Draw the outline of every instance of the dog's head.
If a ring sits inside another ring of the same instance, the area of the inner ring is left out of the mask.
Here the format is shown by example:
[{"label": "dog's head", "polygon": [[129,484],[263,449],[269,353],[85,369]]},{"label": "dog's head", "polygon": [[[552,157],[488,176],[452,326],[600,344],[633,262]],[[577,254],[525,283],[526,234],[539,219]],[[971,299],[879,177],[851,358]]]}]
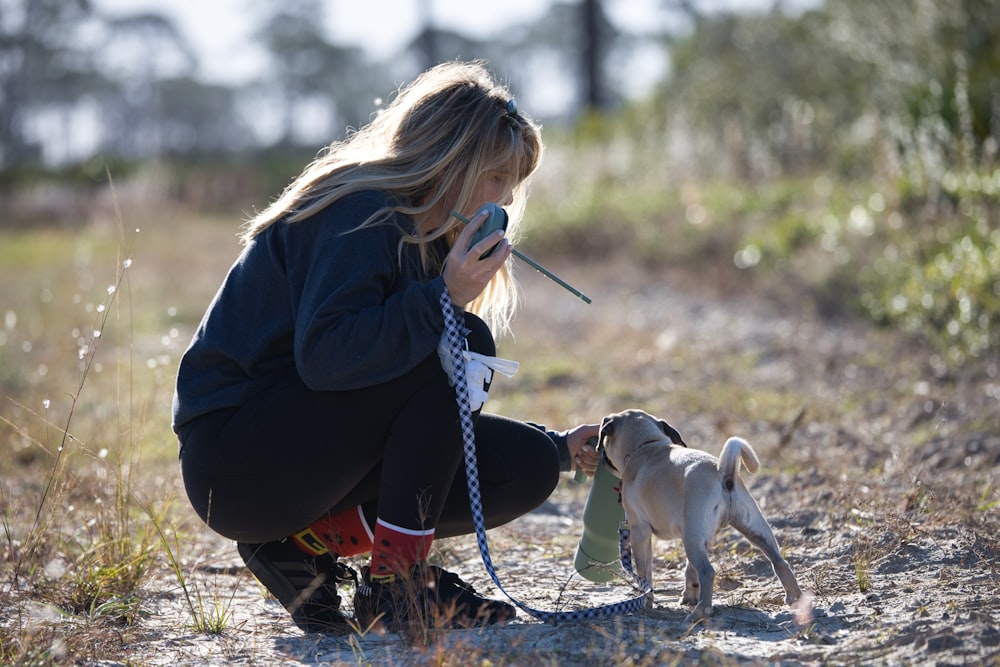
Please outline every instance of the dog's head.
[{"label": "dog's head", "polygon": [[672,444],[687,446],[677,430],[666,422],[638,409],[631,409],[623,412],[606,416],[602,421],[599,433],[599,443],[604,461],[616,476],[620,477],[625,464],[634,449],[649,442],[660,442],[665,439]]}]

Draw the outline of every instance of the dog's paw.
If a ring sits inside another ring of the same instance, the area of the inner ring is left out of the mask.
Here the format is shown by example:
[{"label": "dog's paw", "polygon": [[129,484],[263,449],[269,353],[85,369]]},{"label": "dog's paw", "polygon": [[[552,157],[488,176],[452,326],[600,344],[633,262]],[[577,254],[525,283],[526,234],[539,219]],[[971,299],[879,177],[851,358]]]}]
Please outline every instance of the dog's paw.
[{"label": "dog's paw", "polygon": [[813,597],[811,594],[801,595],[801,596],[792,603],[790,603],[794,611],[796,623],[801,627],[805,627],[809,625],[813,622],[814,615],[813,608]]},{"label": "dog's paw", "polygon": [[790,586],[786,587],[786,594],[785,601],[787,605],[791,606],[793,605],[805,597],[799,587],[794,581]]},{"label": "dog's paw", "polygon": [[706,620],[712,616],[714,610],[711,605],[698,605],[695,609],[685,620],[686,623],[693,625]]}]

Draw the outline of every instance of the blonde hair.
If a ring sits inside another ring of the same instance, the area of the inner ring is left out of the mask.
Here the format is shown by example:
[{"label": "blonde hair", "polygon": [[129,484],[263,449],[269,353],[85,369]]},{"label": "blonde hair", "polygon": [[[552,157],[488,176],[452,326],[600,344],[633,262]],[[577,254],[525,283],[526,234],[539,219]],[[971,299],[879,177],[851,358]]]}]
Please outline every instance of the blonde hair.
[{"label": "blonde hair", "polygon": [[[354,230],[387,221],[396,212],[411,216],[425,213],[442,202],[448,210],[465,211],[477,179],[493,171],[508,175],[513,201],[507,208],[509,219],[507,237],[514,240],[526,200],[528,180],[540,163],[543,147],[538,123],[512,109],[510,92],[494,80],[482,61],[456,62],[441,63],[398,90],[390,104],[376,114],[370,123],[329,146],[262,212],[249,221],[242,239],[247,242],[276,222],[296,223],[313,215],[348,194],[364,190],[379,190],[392,195],[397,204],[379,210]],[[517,287],[507,262],[468,310],[484,318],[497,336],[507,332],[517,304]],[[444,236],[451,246],[460,231],[457,220],[450,217],[433,231],[405,233],[401,243],[418,244],[425,272],[440,272],[444,259],[427,250],[427,244]],[[455,202],[442,201],[460,185]]]}]

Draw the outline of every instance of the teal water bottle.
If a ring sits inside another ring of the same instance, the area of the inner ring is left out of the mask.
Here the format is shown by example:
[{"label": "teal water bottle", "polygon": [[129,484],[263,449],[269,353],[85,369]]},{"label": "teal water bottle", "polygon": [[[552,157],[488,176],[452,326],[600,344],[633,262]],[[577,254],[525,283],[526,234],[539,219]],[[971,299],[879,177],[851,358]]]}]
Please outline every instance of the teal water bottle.
[{"label": "teal water bottle", "polygon": [[594,582],[601,583],[607,582],[617,577],[621,572],[619,561],[619,525],[624,519],[624,511],[619,499],[620,480],[614,476],[602,458],[596,470],[583,513],[583,535],[578,545],[574,562],[575,569],[584,577]]}]

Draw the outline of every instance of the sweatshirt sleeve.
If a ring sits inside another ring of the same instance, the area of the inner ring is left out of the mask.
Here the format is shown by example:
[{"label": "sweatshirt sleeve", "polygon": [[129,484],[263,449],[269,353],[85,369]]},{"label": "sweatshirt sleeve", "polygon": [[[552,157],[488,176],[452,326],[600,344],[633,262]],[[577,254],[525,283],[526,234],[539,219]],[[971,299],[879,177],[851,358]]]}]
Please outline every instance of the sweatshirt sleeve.
[{"label": "sweatshirt sleeve", "polygon": [[[439,301],[444,285],[440,275],[423,281],[415,253],[414,246],[404,246],[400,255],[399,242],[402,232],[397,224],[387,223],[345,233],[343,223],[335,224],[328,218],[338,213],[336,205],[316,219],[294,224],[315,226],[316,233],[300,235],[297,245],[288,249],[288,268],[295,323],[294,352],[296,366],[305,383],[314,390],[346,390],[382,383],[406,373],[435,351],[444,326]],[[360,223],[373,209],[351,211],[354,225]]]},{"label": "sweatshirt sleeve", "polygon": [[544,425],[528,422],[528,424],[546,433],[556,446],[559,460],[559,468],[561,472],[569,472],[572,468],[572,464],[568,444],[567,431],[555,431],[547,429]]}]

